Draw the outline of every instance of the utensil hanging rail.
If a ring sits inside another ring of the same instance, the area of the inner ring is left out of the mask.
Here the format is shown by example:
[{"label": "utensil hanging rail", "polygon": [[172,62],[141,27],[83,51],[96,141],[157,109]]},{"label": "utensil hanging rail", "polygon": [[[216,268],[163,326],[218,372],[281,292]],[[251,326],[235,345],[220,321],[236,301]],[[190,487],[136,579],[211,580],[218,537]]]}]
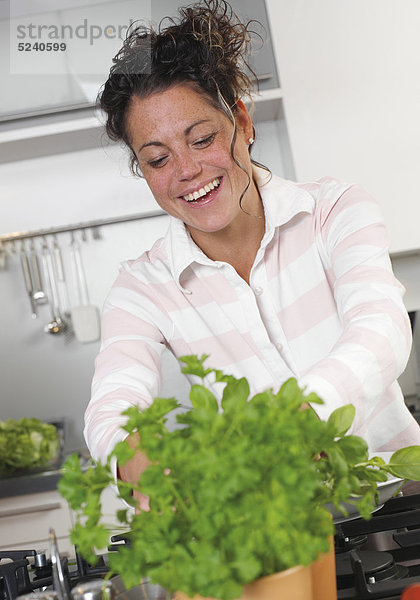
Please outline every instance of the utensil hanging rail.
[{"label": "utensil hanging rail", "polygon": [[4,243],[56,234],[88,229],[94,229],[98,227],[127,222],[163,215],[166,213],[159,209],[131,215],[112,218],[107,218],[78,223],[64,226],[60,226],[48,228],[29,231],[21,231],[4,234],[0,234],[0,242]]}]

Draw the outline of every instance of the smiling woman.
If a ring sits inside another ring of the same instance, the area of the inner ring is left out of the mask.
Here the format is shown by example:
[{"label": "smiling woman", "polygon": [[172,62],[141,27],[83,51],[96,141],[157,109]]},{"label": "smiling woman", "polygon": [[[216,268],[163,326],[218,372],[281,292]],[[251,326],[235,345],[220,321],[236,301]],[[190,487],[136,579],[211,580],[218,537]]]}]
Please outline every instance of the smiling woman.
[{"label": "smiling woman", "polygon": [[[169,214],[182,220],[196,243],[207,255],[216,260],[224,260],[224,241],[228,234],[232,242],[235,238],[240,242],[237,251],[253,259],[263,233],[263,219],[257,221],[248,215],[263,217],[261,199],[252,178],[251,162],[248,149],[253,130],[250,117],[242,101],[237,100],[235,110],[235,124],[219,109],[215,108],[206,96],[199,92],[195,84],[179,83],[164,91],[154,93],[143,98],[134,97],[127,112],[126,125],[131,145],[135,152],[139,165],[158,204]],[[233,155],[231,144],[234,129],[236,136]],[[259,239],[251,235],[252,231],[259,235]],[[178,107],[174,110],[168,111],[168,107]],[[251,241],[249,245],[244,243],[244,239]]]},{"label": "smiling woman", "polygon": [[[96,364],[91,400],[86,413],[85,435],[93,456],[104,461],[118,441],[125,437],[121,412],[132,404],[147,408],[160,393],[161,356],[166,347],[176,356],[209,354],[208,367],[248,379],[252,394],[271,388],[276,390],[291,377],[324,400],[324,404],[312,407],[323,420],[337,408],[350,403],[357,409],[352,432],[365,438],[371,452],[389,451],[420,442],[420,428],[406,407],[397,380],[407,363],[411,341],[410,323],[402,299],[404,290],[392,273],[383,221],[376,202],[359,186],[328,178],[299,184],[281,179],[255,163],[250,156],[255,135],[253,123],[243,101],[252,88],[245,70],[251,24],[241,23],[224,0],[205,0],[181,10],[178,17],[156,31],[142,26],[133,29],[115,58],[99,102],[107,117],[107,133],[128,146],[133,172],[144,176],[156,200],[171,217],[167,235],[136,260],[125,262],[104,306],[102,329],[103,342]],[[121,479],[136,481],[147,465],[146,457],[138,455],[120,470]],[[206,382],[220,401],[223,391],[217,378]]]}]

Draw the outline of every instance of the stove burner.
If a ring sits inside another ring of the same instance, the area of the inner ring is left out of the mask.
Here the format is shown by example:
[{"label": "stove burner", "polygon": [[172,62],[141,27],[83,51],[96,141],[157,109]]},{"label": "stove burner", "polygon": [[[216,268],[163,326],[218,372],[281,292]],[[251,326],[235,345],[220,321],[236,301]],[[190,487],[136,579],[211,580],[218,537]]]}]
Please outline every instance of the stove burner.
[{"label": "stove burner", "polygon": [[46,554],[42,552],[43,553],[37,553],[34,558],[34,563],[37,568],[42,568],[47,566],[47,559]]},{"label": "stove burner", "polygon": [[27,592],[32,591],[27,566],[29,562],[26,557],[35,556],[35,550],[19,550],[17,551],[0,551],[0,581],[3,594],[10,598],[15,598],[20,591]]},{"label": "stove burner", "polygon": [[368,539],[367,535],[363,535],[350,537],[346,537],[341,531],[337,529],[337,533],[334,540],[335,546],[335,552],[338,554],[347,552],[354,549],[356,550],[363,547],[367,543]]},{"label": "stove burner", "polygon": [[[364,575],[367,583],[371,584],[382,581],[386,581],[394,579],[401,579],[408,575],[408,568],[396,564],[392,555],[386,552],[372,551],[362,551],[356,552],[361,561]],[[341,553],[336,556],[336,567],[338,588],[343,588],[352,587],[354,584],[354,571],[350,553]]]}]

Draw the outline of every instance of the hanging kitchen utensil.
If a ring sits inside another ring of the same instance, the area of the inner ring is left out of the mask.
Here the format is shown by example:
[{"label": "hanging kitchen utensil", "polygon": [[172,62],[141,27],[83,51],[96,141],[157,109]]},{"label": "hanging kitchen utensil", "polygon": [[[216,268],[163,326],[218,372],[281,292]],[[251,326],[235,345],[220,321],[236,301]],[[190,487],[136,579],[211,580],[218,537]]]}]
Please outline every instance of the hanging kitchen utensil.
[{"label": "hanging kitchen utensil", "polygon": [[8,256],[7,251],[5,245],[3,241],[0,241],[0,270],[5,270],[7,267],[7,258]]},{"label": "hanging kitchen utensil", "polygon": [[37,318],[37,315],[35,303],[33,296],[33,286],[31,273],[29,263],[28,257],[25,246],[23,240],[22,243],[20,253],[20,257],[21,263],[25,284],[26,290],[29,297],[32,317],[33,319]]},{"label": "hanging kitchen utensil", "polygon": [[102,239],[101,231],[100,230],[99,226],[96,226],[92,228],[91,233],[92,231],[92,236],[94,240],[98,240]]},{"label": "hanging kitchen utensil", "polygon": [[47,302],[48,300],[46,293],[42,290],[42,281],[39,263],[38,256],[33,238],[30,247],[30,252],[29,256],[31,269],[33,278],[33,289],[32,296],[34,300],[37,304],[42,304]]},{"label": "hanging kitchen utensil", "polygon": [[58,291],[52,256],[45,238],[42,248],[42,261],[44,272],[47,289],[47,293],[51,309],[51,321],[45,326],[44,331],[53,334],[59,334],[64,332],[67,328],[67,324],[60,315]]},{"label": "hanging kitchen utensil", "polygon": [[54,235],[53,249],[55,262],[55,266],[57,275],[57,284],[59,296],[59,303],[62,314],[69,314],[69,310],[70,304],[67,286],[66,283],[65,273],[61,250],[56,236]]},{"label": "hanging kitchen utensil", "polygon": [[100,336],[100,320],[99,311],[97,307],[89,303],[88,291],[82,258],[79,245],[73,234],[71,244],[71,256],[79,304],[70,310],[74,332],[77,340],[83,343],[87,343],[97,341]]}]

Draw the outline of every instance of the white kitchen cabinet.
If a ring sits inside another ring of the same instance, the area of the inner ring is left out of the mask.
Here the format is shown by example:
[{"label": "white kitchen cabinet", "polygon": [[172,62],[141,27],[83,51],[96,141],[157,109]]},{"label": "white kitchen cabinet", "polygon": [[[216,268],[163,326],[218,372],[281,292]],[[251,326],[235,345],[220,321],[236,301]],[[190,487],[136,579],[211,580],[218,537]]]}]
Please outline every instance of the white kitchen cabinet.
[{"label": "white kitchen cabinet", "polygon": [[[58,548],[61,554],[66,554],[70,557],[74,556],[74,547],[70,540],[70,530],[74,522],[74,515],[66,501],[57,490],[33,494],[27,494],[5,498],[0,498],[0,550],[14,550],[23,549],[49,552],[49,529],[53,528],[56,535]],[[116,495],[115,490],[110,488],[104,491],[102,498],[104,519],[104,523],[108,526],[111,535],[125,531],[118,522],[115,516],[117,510],[128,507]]]},{"label": "white kitchen cabinet", "polygon": [[[290,178],[295,177],[283,107],[282,91],[279,85],[279,77],[271,42],[273,28],[267,20],[267,9],[265,0],[230,0],[233,8],[245,22],[254,19],[262,22],[262,28],[256,24],[252,25],[252,29],[267,37],[267,42],[261,47],[254,34],[256,51],[251,54],[250,62],[254,71],[259,78],[260,93],[255,96],[255,121],[257,125],[256,143],[253,149],[255,159],[265,164],[278,174]],[[108,143],[104,134],[101,116],[91,107],[30,117],[0,124],[0,163],[4,163],[42,157],[52,157],[58,154],[94,149],[106,149]],[[157,23],[166,15],[175,14],[177,7],[187,5],[181,0],[162,0],[151,7],[152,22]],[[124,11],[131,10],[137,19],[142,16],[148,19],[150,4],[124,2]],[[125,12],[120,14],[121,3],[115,3],[115,17],[124,18]]]},{"label": "white kitchen cabinet", "polygon": [[45,550],[49,551],[49,531],[52,527],[55,531],[60,552],[73,552],[69,539],[69,531],[72,523],[70,511],[66,502],[57,490],[46,492],[16,496],[5,498],[0,498],[0,550],[11,549],[33,549],[39,551]]},{"label": "white kitchen cabinet", "polygon": [[[9,163],[17,161],[97,148],[108,154],[107,146],[112,145],[106,139],[104,135],[103,119],[92,109],[83,109],[69,114],[65,117],[56,115],[50,115],[43,117],[29,118],[13,124],[3,124],[0,128],[0,163]],[[262,153],[279,161],[278,168],[282,171],[291,169],[289,149],[282,105],[282,91],[279,87],[261,91],[254,99],[255,120],[258,125],[260,134],[257,138],[258,152]],[[262,131],[267,124],[267,135]],[[268,147],[264,153],[264,146]],[[105,155],[102,160],[107,160]]]}]

